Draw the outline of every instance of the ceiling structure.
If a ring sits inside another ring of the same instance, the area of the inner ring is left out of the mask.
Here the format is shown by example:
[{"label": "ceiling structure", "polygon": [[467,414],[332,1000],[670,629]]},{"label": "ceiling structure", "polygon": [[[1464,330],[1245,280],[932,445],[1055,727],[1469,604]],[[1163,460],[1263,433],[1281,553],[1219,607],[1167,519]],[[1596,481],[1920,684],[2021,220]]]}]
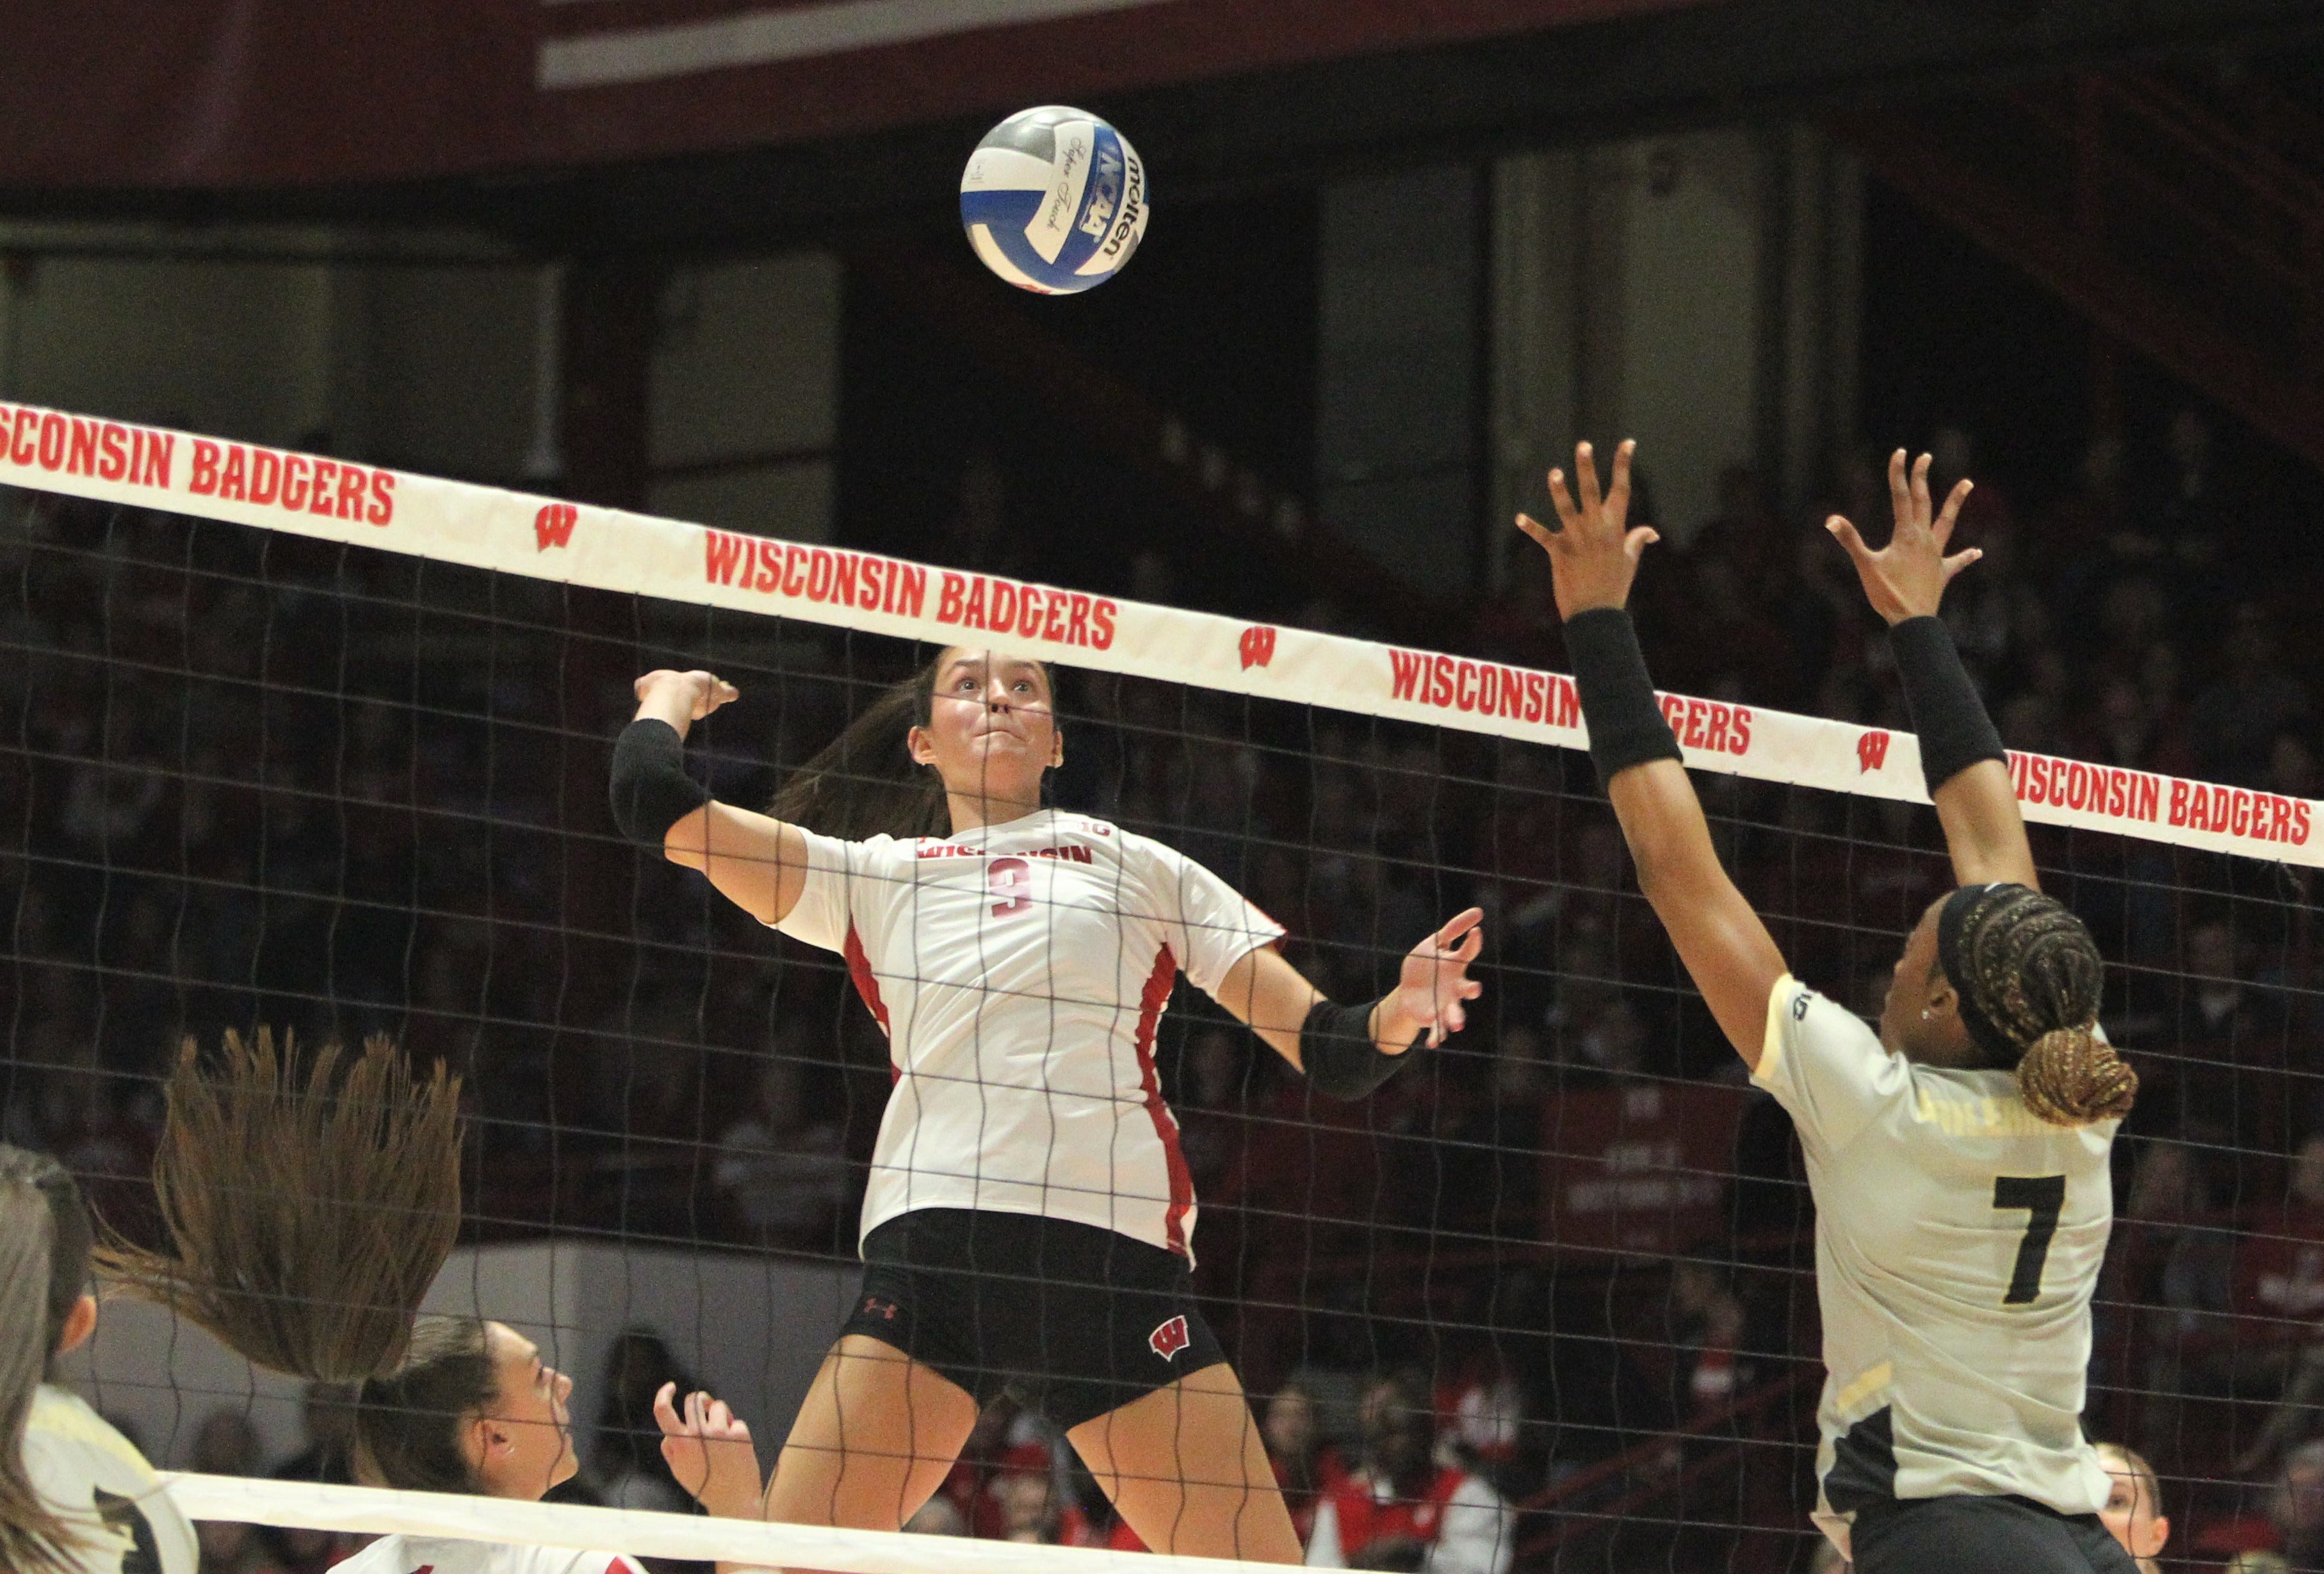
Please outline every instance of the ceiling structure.
[{"label": "ceiling structure", "polygon": [[718,249],[876,231],[948,208],[964,152],[989,122],[1029,102],[1075,101],[1124,124],[1148,157],[1159,196],[1259,188],[1356,170],[1756,115],[1917,97],[1976,81],[2168,51],[2300,41],[2324,30],[2313,0],[410,0],[313,5],[296,0],[86,0],[11,21],[0,69],[0,218],[143,222],[161,244],[256,220],[362,227],[389,249],[436,231],[482,234],[524,251]]}]

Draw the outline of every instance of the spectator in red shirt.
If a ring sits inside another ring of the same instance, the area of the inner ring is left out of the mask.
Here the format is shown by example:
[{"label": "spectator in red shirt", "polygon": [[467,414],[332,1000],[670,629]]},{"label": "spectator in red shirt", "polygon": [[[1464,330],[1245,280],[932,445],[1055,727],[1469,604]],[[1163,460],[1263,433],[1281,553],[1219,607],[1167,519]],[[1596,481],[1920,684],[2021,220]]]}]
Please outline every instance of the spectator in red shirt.
[{"label": "spectator in red shirt", "polygon": [[1399,1574],[1508,1574],[1514,1557],[1515,1512],[1488,1482],[1457,1467],[1437,1464],[1434,1419],[1425,1382],[1400,1375],[1375,1384],[1362,1401],[1364,1450],[1362,1468],[1323,1491],[1307,1550],[1308,1566],[1393,1570]]},{"label": "spectator in red shirt", "polygon": [[2286,1377],[2282,1398],[2249,1449],[2236,1461],[2239,1474],[2256,1471],[2298,1434],[2324,1395],[2324,1343],[2317,1320],[2324,1311],[2324,1134],[2307,1137],[2293,1157],[2283,1205],[2273,1218],[2263,1217],[2241,1243],[2236,1264],[2236,1303],[2245,1319],[2237,1344],[2259,1352],[2276,1350]]},{"label": "spectator in red shirt", "polygon": [[1335,1450],[1322,1441],[1313,1395],[1297,1382],[1286,1382],[1268,1403],[1261,1423],[1263,1441],[1302,1545],[1310,1542],[1320,1497],[1347,1474]]}]

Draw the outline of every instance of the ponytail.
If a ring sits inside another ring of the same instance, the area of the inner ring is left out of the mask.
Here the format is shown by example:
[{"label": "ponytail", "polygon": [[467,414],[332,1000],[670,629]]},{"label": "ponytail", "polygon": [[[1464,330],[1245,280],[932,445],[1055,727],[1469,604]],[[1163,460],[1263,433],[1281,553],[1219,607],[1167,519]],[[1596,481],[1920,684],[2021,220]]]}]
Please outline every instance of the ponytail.
[{"label": "ponytail", "polygon": [[38,1391],[61,1340],[66,1320],[84,1292],[88,1275],[89,1231],[87,1214],[69,1175],[51,1159],[0,1144],[0,1566],[16,1574],[69,1574],[80,1566],[75,1554],[85,1544],[79,1532],[41,1496],[31,1478],[25,1457],[26,1431]]},{"label": "ponytail", "polygon": [[2076,1127],[2129,1114],[2138,1089],[2138,1077],[2116,1052],[2089,1027],[2052,1029],[2037,1039],[2020,1060],[2015,1072],[2018,1090],[2029,1109],[2046,1123]]},{"label": "ponytail", "polygon": [[774,798],[770,813],[777,819],[837,839],[855,841],[883,833],[901,839],[947,834],[949,828],[947,800],[938,774],[911,759],[907,741],[909,729],[930,721],[936,668],[934,661],[910,677],[886,688],[833,740],[788,777]]},{"label": "ponytail", "polygon": [[[931,723],[935,687],[952,647],[947,647],[909,677],[885,689],[843,729],[839,735],[791,774],[776,795],[769,811],[774,818],[841,840],[861,840],[881,834],[907,839],[950,833],[949,799],[936,769],[914,762],[908,751],[908,730]],[[1055,704],[1055,679],[1046,663],[1038,663],[1049,683]]]},{"label": "ponytail", "polygon": [[168,1307],[260,1367],[307,1380],[355,1385],[355,1467],[366,1483],[410,1490],[475,1492],[474,1469],[460,1449],[460,1422],[493,1405],[499,1389],[485,1323],[474,1318],[420,1317],[417,1310],[455,1245],[460,1217],[460,1083],[438,1064],[426,1080],[415,1077],[387,1039],[374,1036],[341,1073],[342,1048],[329,1043],[307,1065],[287,1033],[279,1056],[271,1033],[262,1028],[254,1045],[228,1032],[217,1068],[207,1072],[189,1040],[169,1082],[169,1115],[152,1167],[157,1201],[172,1245],[165,1254],[110,1238],[97,1252],[101,1271],[124,1292]]},{"label": "ponytail", "polygon": [[167,1123],[152,1164],[156,1200],[171,1247],[161,1253],[112,1237],[97,1249],[98,1269],[124,1292],[167,1307],[263,1367],[309,1380],[348,1384],[394,1371],[405,1358],[418,1307],[455,1244],[460,1219],[459,1083],[438,1064],[429,1081],[417,1080],[384,1037],[374,1037],[340,1076],[341,1046],[328,1043],[307,1066],[287,1033],[279,1056],[271,1033],[262,1028],[253,1045],[229,1031],[217,1074],[205,1072],[189,1039],[169,1083]]}]

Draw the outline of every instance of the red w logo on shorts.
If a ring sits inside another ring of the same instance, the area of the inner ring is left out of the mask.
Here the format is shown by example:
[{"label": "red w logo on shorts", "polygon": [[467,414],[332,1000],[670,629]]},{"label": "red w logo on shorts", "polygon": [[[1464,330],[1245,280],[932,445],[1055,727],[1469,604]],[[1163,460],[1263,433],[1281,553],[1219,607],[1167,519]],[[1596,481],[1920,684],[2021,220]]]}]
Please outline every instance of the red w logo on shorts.
[{"label": "red w logo on shorts", "polygon": [[1191,1343],[1186,1318],[1182,1314],[1174,1316],[1157,1326],[1149,1336],[1149,1344],[1157,1355],[1167,1361],[1171,1359]]}]

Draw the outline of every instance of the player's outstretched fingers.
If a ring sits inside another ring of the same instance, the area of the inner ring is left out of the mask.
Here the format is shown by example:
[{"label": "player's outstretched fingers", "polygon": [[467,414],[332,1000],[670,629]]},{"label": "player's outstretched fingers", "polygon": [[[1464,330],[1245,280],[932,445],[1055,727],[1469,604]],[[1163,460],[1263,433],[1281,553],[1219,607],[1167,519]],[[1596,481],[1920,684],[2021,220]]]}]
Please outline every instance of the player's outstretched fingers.
[{"label": "player's outstretched fingers", "polygon": [[1572,530],[1580,524],[1581,515],[1568,485],[1567,476],[1562,469],[1553,468],[1547,474],[1547,487],[1563,530]]},{"label": "player's outstretched fingers", "polygon": [[1874,556],[1851,521],[1840,515],[1833,514],[1826,520],[1826,529],[1855,562],[1860,566]]}]

